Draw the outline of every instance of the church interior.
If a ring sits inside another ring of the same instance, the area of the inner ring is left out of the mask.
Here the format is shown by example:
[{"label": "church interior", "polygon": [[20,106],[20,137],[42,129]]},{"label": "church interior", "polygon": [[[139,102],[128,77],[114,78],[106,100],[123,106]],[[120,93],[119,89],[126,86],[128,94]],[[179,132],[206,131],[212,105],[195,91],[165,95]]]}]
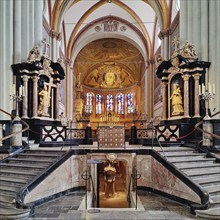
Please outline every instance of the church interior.
[{"label": "church interior", "polygon": [[0,219],[170,219],[220,219],[220,86],[220,21],[220,1],[211,0],[43,0],[0,0],[0,46],[1,50],[0,63]]}]

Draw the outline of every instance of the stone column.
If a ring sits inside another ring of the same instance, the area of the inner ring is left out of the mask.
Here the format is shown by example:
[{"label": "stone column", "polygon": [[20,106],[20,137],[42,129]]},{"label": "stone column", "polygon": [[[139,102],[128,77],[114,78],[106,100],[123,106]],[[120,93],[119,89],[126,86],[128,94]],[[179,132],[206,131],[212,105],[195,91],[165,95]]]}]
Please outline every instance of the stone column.
[{"label": "stone column", "polygon": [[150,99],[150,109],[149,116],[151,120],[153,117],[153,69],[154,59],[150,59],[148,62],[149,68],[150,81],[149,83]]},{"label": "stone column", "polygon": [[187,26],[187,16],[188,18],[187,13],[188,13],[187,9],[187,6],[188,2],[186,1],[180,1],[180,7],[181,9],[179,13],[180,13],[180,42],[185,43],[185,42],[187,39],[187,31],[188,33]]},{"label": "stone column", "polygon": [[[3,137],[3,126],[4,125],[0,124],[0,139],[2,139]],[[3,146],[3,142],[0,140],[0,146]]]},{"label": "stone column", "polygon": [[72,78],[71,76],[72,72],[70,71],[71,69],[72,62],[69,60],[67,60],[65,64],[66,64],[66,117],[71,118],[72,113],[71,110],[72,108],[73,110],[73,106],[71,106],[72,101],[71,99],[73,91],[72,90],[71,85],[73,85]]},{"label": "stone column", "polygon": [[200,117],[199,110],[200,110],[199,106],[200,108],[199,102],[200,104],[199,100],[200,102],[199,95],[199,80],[201,76],[201,74],[197,74],[199,73],[193,75],[194,79],[194,117]]},{"label": "stone column", "polygon": [[28,118],[27,112],[28,108],[28,80],[30,77],[25,75],[21,77],[23,80],[24,91],[23,98],[22,113],[23,113],[22,118]]},{"label": "stone column", "polygon": [[186,74],[182,76],[182,77],[184,81],[184,117],[188,118],[189,116],[189,81],[190,75]]},{"label": "stone column", "polygon": [[13,23],[14,31],[14,63],[20,63],[21,61],[21,0],[17,0],[15,1],[14,2],[14,19]]},{"label": "stone column", "polygon": [[168,29],[164,30],[163,30],[160,32],[158,37],[161,39],[163,47],[162,45],[161,47],[161,53],[164,59],[164,60],[168,60],[169,58],[169,42],[170,30]]},{"label": "stone column", "polygon": [[21,48],[22,46],[21,55],[21,60],[22,62],[26,61],[27,56],[30,50],[29,41],[29,35],[30,31],[29,30],[29,3],[32,1],[22,1],[21,4],[21,24],[22,22],[21,31],[22,35],[21,40]]},{"label": "stone column", "polygon": [[39,46],[42,39],[42,33],[43,27],[42,29],[43,21],[43,5],[44,1],[40,0],[41,1],[34,1],[35,5],[34,3],[34,19],[35,17],[34,24],[34,32],[35,40],[35,44]]},{"label": "stone column", "polygon": [[39,78],[38,76],[34,76],[32,77],[33,83],[33,109],[32,118],[34,118],[38,117],[38,82]]},{"label": "stone column", "polygon": [[58,41],[62,40],[61,39],[61,33],[54,30],[52,30],[50,34],[51,38],[51,59],[53,60],[57,60],[59,56],[59,52]]},{"label": "stone column", "polygon": [[167,81],[162,81],[162,92],[163,106],[163,120],[166,120],[167,118]]},{"label": "stone column", "polygon": [[55,120],[59,120],[59,91],[60,83],[56,83],[56,86],[55,91],[56,93],[55,98],[56,96],[55,103]]}]

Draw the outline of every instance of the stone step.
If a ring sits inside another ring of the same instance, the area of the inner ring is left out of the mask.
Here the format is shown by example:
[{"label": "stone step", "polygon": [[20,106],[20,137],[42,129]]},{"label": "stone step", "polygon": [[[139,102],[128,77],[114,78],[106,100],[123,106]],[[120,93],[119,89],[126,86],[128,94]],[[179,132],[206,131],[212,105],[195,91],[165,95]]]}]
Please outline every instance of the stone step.
[{"label": "stone step", "polygon": [[220,204],[220,195],[211,195],[210,198],[211,203],[214,204],[212,203],[219,204]]},{"label": "stone step", "polygon": [[17,192],[14,192],[10,191],[12,192],[8,191],[1,191],[0,194],[0,198],[2,196],[11,197],[15,198],[17,194]]},{"label": "stone step", "polygon": [[3,177],[7,177],[15,180],[19,179],[23,179],[27,181],[28,181],[32,179],[33,179],[34,176],[30,176],[29,174],[29,176],[27,175],[25,176],[21,174],[10,174],[12,175],[5,173],[0,173],[0,176]]},{"label": "stone step", "polygon": [[15,209],[17,208],[11,209],[0,207],[1,219],[7,220],[11,219],[9,220],[20,219],[27,219],[29,217],[30,213],[30,209]]},{"label": "stone step", "polygon": [[165,152],[195,152],[195,149],[191,148],[183,147],[163,147],[163,150],[163,151],[162,151],[162,149],[159,147],[154,147],[154,151],[155,149],[158,153],[159,151],[159,153],[164,151]]},{"label": "stone step", "polygon": [[9,182],[9,181],[0,180],[0,185],[8,186],[12,186],[23,187],[24,185],[24,183],[20,183],[13,181]]},{"label": "stone step", "polygon": [[8,169],[10,168],[14,169],[14,168],[18,169],[20,168],[29,170],[29,169],[33,170],[31,169],[40,170],[44,169],[48,166],[44,164],[42,165],[43,164],[24,163],[25,164],[19,163],[21,164],[15,163],[1,163],[0,166],[0,170],[3,167],[7,167]]},{"label": "stone step", "polygon": [[195,182],[201,185],[210,185],[214,183],[220,183],[220,175],[211,175],[207,176],[203,176],[195,177],[191,177]]},{"label": "stone step", "polygon": [[0,184],[1,186],[1,181],[8,182],[13,182],[23,184],[25,184],[29,181],[25,178],[18,178],[16,179],[8,177],[0,176]]},{"label": "stone step", "polygon": [[196,216],[199,217],[206,219],[219,219],[220,213],[220,209],[218,208],[210,208],[212,209],[204,210],[196,210]]},{"label": "stone step", "polygon": [[190,163],[182,164],[182,165],[180,164],[176,164],[176,165],[179,169],[183,171],[187,170],[204,168],[208,168],[213,169],[211,168],[219,167],[220,165],[220,164],[213,162],[214,161],[208,162],[207,161],[203,163],[198,164],[200,163]]},{"label": "stone step", "polygon": [[188,158],[186,159],[194,157],[197,158],[205,158],[206,154],[201,154],[199,153],[195,154],[197,153],[185,154],[171,155],[170,155],[165,152],[165,156],[169,159],[176,158],[178,159],[181,158],[185,159]]},{"label": "stone step", "polygon": [[214,185],[204,186],[203,185],[203,189],[205,189],[210,195],[213,194],[219,193],[220,195],[220,184],[212,184]]},{"label": "stone step", "polygon": [[0,194],[0,202],[5,203],[3,202],[8,203],[13,203],[15,198],[16,197],[8,195],[2,194]]},{"label": "stone step", "polygon": [[16,193],[20,191],[18,190],[22,189],[20,187],[12,186],[8,186],[0,185],[0,191],[7,191],[12,192],[16,192]]},{"label": "stone step", "polygon": [[[168,157],[172,156],[181,157],[195,156],[196,155],[205,157],[207,155],[204,153],[196,153],[192,151],[188,152],[190,151],[185,152],[183,151],[180,152],[177,151],[173,152],[165,152],[165,155]],[[163,154],[163,152],[159,152],[162,154]]]},{"label": "stone step", "polygon": [[185,158],[177,158],[173,157],[175,158],[169,158],[168,161],[174,163],[174,164],[177,163],[186,163],[184,164],[188,163],[197,162],[195,163],[208,162],[213,162],[217,159],[213,158],[207,158],[201,157]]},{"label": "stone step", "polygon": [[191,177],[194,176],[209,175],[215,174],[219,174],[220,172],[220,167],[216,167],[214,168],[209,169],[207,168],[195,168],[192,170],[188,170],[182,171],[186,174]]},{"label": "stone step", "polygon": [[38,149],[29,149],[25,151],[25,153],[38,154],[44,154],[42,155],[46,154],[50,154],[55,155],[62,154],[66,153],[66,151],[54,150],[55,149],[51,150],[45,150],[40,148]]},{"label": "stone step", "polygon": [[40,154],[36,153],[21,153],[20,155],[19,153],[19,158],[22,157],[26,157],[31,158],[36,157],[36,158],[40,157],[47,158],[45,157],[50,157],[54,159],[56,159],[58,156],[58,154],[54,154],[50,153],[52,154],[48,153],[45,154],[39,153]]},{"label": "stone step", "polygon": [[55,160],[49,159],[41,159],[37,158],[39,159],[36,159],[32,160],[34,159],[22,158],[9,158],[9,161],[12,162],[18,163],[22,162],[37,163],[42,163],[49,164],[53,162]]},{"label": "stone step", "polygon": [[18,175],[22,175],[35,176],[40,172],[38,171],[39,172],[35,171],[31,171],[31,169],[28,173],[27,170],[23,170],[19,169],[19,170],[12,169],[8,169],[2,168],[0,171],[0,175],[14,175],[14,174]]}]

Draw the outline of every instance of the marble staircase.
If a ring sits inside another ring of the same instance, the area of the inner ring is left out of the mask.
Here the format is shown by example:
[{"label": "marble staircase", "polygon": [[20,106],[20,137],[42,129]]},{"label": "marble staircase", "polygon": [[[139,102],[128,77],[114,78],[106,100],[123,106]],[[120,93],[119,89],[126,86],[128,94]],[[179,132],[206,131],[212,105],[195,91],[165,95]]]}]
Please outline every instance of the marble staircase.
[{"label": "marble staircase", "polygon": [[[220,163],[216,163],[216,158],[207,158],[205,153],[198,153],[195,149],[186,147],[165,147],[163,149],[168,162],[170,162],[186,175],[193,181],[201,186],[205,190],[209,193],[210,201],[210,208],[206,210],[196,210],[196,216],[206,219],[220,219]],[[161,154],[161,156],[164,156],[163,151],[159,148],[155,150]]]},{"label": "marble staircase", "polygon": [[28,218],[31,210],[28,208],[24,208],[24,209],[16,207],[16,197],[22,188],[40,174],[55,162],[60,155],[64,153],[59,151],[29,149],[17,155],[10,158],[10,157],[5,161],[0,163],[0,211],[2,219],[23,219]]}]

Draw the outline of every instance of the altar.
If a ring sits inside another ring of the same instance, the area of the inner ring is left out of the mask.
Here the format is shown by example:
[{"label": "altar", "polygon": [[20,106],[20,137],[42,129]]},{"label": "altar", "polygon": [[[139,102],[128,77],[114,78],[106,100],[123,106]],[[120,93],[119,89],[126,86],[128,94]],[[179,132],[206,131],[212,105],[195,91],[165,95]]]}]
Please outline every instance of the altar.
[{"label": "altar", "polygon": [[97,131],[98,135],[98,148],[124,148],[125,146],[125,130],[124,126],[109,126],[101,125],[103,126],[99,126]]}]

